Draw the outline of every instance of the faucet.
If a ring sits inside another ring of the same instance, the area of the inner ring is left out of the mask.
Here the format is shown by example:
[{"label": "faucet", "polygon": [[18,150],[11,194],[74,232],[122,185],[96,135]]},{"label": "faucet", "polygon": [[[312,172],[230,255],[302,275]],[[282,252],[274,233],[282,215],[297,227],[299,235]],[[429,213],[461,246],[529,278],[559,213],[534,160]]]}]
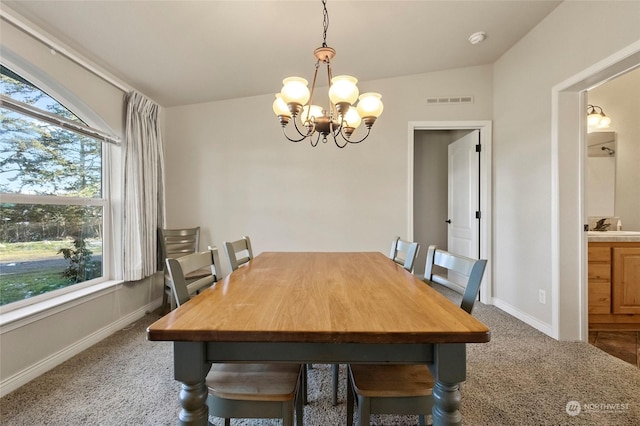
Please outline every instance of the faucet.
[{"label": "faucet", "polygon": [[602,146],[601,149],[603,151],[607,151],[608,155],[611,156],[615,155],[615,150],[614,150],[610,148]]}]

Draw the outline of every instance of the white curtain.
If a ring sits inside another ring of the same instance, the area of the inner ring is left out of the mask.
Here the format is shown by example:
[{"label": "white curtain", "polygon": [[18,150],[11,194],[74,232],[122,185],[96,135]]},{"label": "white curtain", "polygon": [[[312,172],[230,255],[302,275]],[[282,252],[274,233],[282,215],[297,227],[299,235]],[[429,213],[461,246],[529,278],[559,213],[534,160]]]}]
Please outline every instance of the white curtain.
[{"label": "white curtain", "polygon": [[139,93],[133,91],[128,94],[126,101],[127,107],[125,129],[124,172],[124,266],[123,277],[125,281],[136,281],[152,275],[156,270],[157,230],[164,220],[164,194],[163,149],[159,121],[159,106]]}]

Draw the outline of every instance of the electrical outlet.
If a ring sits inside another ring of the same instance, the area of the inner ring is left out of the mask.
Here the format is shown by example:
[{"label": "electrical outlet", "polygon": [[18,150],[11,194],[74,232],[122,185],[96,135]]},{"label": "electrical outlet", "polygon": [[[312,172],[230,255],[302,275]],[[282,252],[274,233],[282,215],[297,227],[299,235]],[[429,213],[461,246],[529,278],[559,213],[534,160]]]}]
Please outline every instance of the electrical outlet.
[{"label": "electrical outlet", "polygon": [[540,289],[539,292],[539,303],[544,304],[546,304],[546,293],[544,290]]}]

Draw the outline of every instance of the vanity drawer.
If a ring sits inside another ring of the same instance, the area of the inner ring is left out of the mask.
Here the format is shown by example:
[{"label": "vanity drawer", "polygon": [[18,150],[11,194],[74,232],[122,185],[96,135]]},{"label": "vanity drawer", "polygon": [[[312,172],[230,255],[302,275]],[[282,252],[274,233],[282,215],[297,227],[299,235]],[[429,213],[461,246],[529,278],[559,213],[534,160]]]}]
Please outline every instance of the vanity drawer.
[{"label": "vanity drawer", "polygon": [[588,267],[588,278],[589,282],[594,281],[605,281],[609,282],[611,277],[611,265],[608,263],[595,263],[589,262]]},{"label": "vanity drawer", "polygon": [[594,247],[590,244],[588,248],[588,259],[589,263],[594,262],[610,262],[611,258],[611,246],[601,247]]}]

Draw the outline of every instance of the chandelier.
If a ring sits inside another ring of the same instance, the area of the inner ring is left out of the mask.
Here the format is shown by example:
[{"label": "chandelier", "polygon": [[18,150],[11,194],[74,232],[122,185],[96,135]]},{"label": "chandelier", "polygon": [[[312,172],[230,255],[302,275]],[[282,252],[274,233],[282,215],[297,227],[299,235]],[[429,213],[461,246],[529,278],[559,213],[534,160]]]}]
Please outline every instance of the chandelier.
[{"label": "chandelier", "polygon": [[610,122],[611,124],[611,119],[606,115],[601,107],[596,105],[587,105],[587,124],[590,129],[603,128],[609,128]]},{"label": "chandelier", "polygon": [[[311,89],[308,88],[308,81],[299,77],[288,77],[283,80],[283,87],[273,104],[273,109],[279,120],[285,137],[292,142],[300,142],[308,138],[313,147],[317,146],[321,138],[325,144],[329,135],[340,149],[351,143],[360,143],[368,137],[372,126],[383,110],[380,93],[371,92],[360,95],[356,85],[357,78],[346,75],[332,77],[331,62],[337,51],[326,45],[326,37],[329,21],[326,5],[326,0],[322,0],[323,8],[323,42],[321,47],[315,49],[314,55],[317,59]],[[326,109],[313,103],[318,73],[321,64],[326,66],[329,89],[328,93],[329,101]],[[366,134],[359,141],[350,139],[355,130],[363,121],[366,128]],[[286,128],[291,120],[297,133],[293,138],[287,135]]]}]

